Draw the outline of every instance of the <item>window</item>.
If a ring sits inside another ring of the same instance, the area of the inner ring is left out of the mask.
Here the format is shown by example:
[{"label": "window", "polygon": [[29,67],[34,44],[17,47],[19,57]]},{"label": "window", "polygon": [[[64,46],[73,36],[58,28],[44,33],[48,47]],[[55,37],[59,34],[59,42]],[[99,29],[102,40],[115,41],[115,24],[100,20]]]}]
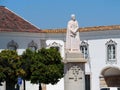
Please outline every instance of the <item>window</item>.
[{"label": "window", "polygon": [[82,53],[84,58],[87,59],[88,59],[88,54],[89,56],[88,49],[88,43],[83,41],[82,40],[80,47],[80,49]]},{"label": "window", "polygon": [[12,50],[16,50],[18,48],[18,44],[13,40],[11,40],[7,45],[7,49]]},{"label": "window", "polygon": [[28,44],[28,48],[34,51],[37,50],[38,46],[37,47],[37,42],[36,44],[33,40]]},{"label": "window", "polygon": [[56,48],[57,52],[58,50],[60,54],[63,59],[65,58],[64,49],[64,42],[61,40],[47,40],[46,43],[46,48]]},{"label": "window", "polygon": [[51,42],[48,46],[48,48],[54,48],[59,52],[60,52],[61,55],[61,47],[63,46],[58,43],[54,42],[52,44]]},{"label": "window", "polygon": [[110,40],[106,43],[107,55],[107,63],[112,63],[116,62],[116,47],[117,43],[115,41],[111,40]]}]

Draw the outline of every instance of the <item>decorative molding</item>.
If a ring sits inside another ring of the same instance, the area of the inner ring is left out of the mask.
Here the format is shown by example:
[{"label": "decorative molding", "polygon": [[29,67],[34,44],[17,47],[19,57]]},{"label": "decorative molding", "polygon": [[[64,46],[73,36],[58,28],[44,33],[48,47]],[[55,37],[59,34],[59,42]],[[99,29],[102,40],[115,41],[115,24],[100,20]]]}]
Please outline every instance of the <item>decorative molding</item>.
[{"label": "decorative molding", "polygon": [[109,45],[112,44],[117,45],[117,43],[111,39],[108,41],[107,42],[105,45]]},{"label": "decorative molding", "polygon": [[33,48],[34,47],[36,51],[38,47],[37,42],[36,44],[33,40],[28,44],[28,48]]},{"label": "decorative molding", "polygon": [[48,46],[49,48],[52,47],[60,47],[61,48],[63,46],[58,43],[54,42],[52,44],[51,42]]},{"label": "decorative molding", "polygon": [[11,40],[9,43],[8,41],[7,48],[10,49],[10,47],[16,50],[18,47],[17,41],[16,43],[14,40]]},{"label": "decorative molding", "polygon": [[80,45],[81,46],[89,46],[89,44],[87,42],[83,41],[82,41]]},{"label": "decorative molding", "polygon": [[59,51],[62,56],[62,49],[63,45],[61,45],[61,44],[54,41],[54,42],[51,43],[46,47],[49,48],[53,47],[57,49],[57,51]]}]

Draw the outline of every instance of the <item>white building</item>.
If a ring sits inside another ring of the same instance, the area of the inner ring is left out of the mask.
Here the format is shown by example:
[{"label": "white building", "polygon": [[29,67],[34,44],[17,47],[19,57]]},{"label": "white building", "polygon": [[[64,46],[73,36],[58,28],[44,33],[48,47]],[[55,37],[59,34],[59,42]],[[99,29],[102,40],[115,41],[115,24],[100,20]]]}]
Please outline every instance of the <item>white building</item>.
[{"label": "white building", "polygon": [[[81,51],[86,59],[87,59],[87,63],[85,65],[85,70],[86,90],[100,90],[100,88],[111,87],[120,87],[120,38],[120,25],[114,25],[112,26],[105,26],[89,27],[81,28],[79,29],[80,33],[81,44],[80,47]],[[2,6],[0,6],[0,51],[4,49],[16,49],[20,55],[26,48],[30,47],[33,49],[38,49],[42,47],[48,47],[46,48],[53,47],[57,47],[60,52],[64,60],[65,56],[65,51],[66,33],[66,29],[41,30],[37,28],[28,22],[17,16],[12,12],[6,8]],[[46,85],[46,89],[49,90],[64,90],[64,79],[60,79],[62,80],[56,85]],[[28,82],[26,82],[26,90],[38,90],[38,85],[33,85]],[[5,90],[5,85],[1,86],[0,85],[0,90]]]}]

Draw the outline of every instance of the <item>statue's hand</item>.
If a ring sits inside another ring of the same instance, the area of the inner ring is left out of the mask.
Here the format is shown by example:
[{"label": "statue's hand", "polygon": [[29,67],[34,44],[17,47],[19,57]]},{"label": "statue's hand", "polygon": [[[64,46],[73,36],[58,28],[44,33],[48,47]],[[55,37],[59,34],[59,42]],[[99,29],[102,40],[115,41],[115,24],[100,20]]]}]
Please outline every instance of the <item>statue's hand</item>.
[{"label": "statue's hand", "polygon": [[75,37],[76,35],[76,33],[71,31],[71,35],[69,36]]}]

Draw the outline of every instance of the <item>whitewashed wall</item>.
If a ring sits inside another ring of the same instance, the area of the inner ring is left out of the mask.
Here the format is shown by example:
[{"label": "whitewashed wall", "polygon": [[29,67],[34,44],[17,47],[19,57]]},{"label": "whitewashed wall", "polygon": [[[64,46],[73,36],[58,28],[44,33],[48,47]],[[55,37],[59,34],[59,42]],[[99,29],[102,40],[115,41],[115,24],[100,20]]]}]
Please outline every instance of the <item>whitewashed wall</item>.
[{"label": "whitewashed wall", "polygon": [[[100,88],[99,83],[100,85],[99,80],[100,74],[101,72],[105,67],[112,66],[120,68],[120,35],[120,30],[108,30],[104,31],[100,31],[82,32],[80,33],[80,37],[81,41],[82,41],[86,40],[89,45],[89,50],[90,60],[91,68],[89,68],[88,63],[86,73],[90,73],[91,75],[91,90],[99,90]],[[61,33],[51,33],[47,34],[31,33],[0,33],[0,50],[6,49],[7,47],[7,43],[13,40],[18,43],[19,47],[17,51],[18,51],[19,54],[23,54],[22,53],[27,47],[29,42],[30,44],[31,40],[35,40],[33,41],[38,44],[38,48],[40,48],[40,39],[45,39],[48,41],[46,42],[47,46],[53,42],[59,43],[59,44],[63,45],[62,50],[62,54],[61,54],[64,59],[65,50],[64,48],[65,40],[65,34]],[[117,43],[117,64],[106,64],[106,45],[105,47],[106,42],[110,40],[111,39]],[[62,79],[55,85],[47,85],[47,90],[64,90],[64,79]],[[38,85],[34,86],[28,82],[27,81],[26,90],[38,90]],[[0,90],[6,90],[2,88],[6,88],[4,86],[0,86]]]},{"label": "whitewashed wall", "polygon": [[10,42],[12,39],[13,41],[14,39],[15,43],[16,41],[19,46],[17,50],[18,50],[18,54],[20,49],[21,50],[22,50],[27,48],[29,43],[33,40],[36,44],[37,43],[39,49],[40,47],[40,39],[43,39],[44,37],[44,35],[43,34],[31,33],[0,33],[0,49],[7,49],[7,45],[9,41]]},{"label": "whitewashed wall", "polygon": [[[109,31],[101,31],[91,32],[81,33],[81,39],[83,40],[87,40],[87,41],[89,45],[90,62],[91,64],[91,90],[100,90],[100,83],[99,78],[102,71],[105,67],[115,67],[120,68],[120,54],[119,56],[120,52],[120,31],[118,30],[113,30]],[[106,46],[105,44],[111,39],[117,43],[117,64],[106,64],[107,55],[106,52],[107,54],[106,50]]]},{"label": "whitewashed wall", "polygon": [[[10,42],[12,40],[14,40],[19,46],[17,50],[17,51],[20,56],[27,47],[28,49],[28,44],[33,40],[36,44],[37,42],[38,48],[38,50],[41,46],[40,45],[40,39],[45,39],[44,36],[44,34],[38,33],[22,33],[18,32],[20,33],[14,32],[7,32],[9,33],[5,32],[7,33],[0,33],[0,51],[5,50],[3,49],[7,49],[7,45],[9,41]],[[38,90],[39,86],[38,88],[38,85],[34,84],[29,83],[31,82],[26,82],[26,90]],[[0,90],[5,90],[5,84],[2,85],[4,86],[0,86]],[[21,88],[23,88],[22,86]]]},{"label": "whitewashed wall", "polygon": [[48,86],[47,84],[47,88],[46,86],[47,90],[64,90],[64,78],[62,78],[57,84],[53,85],[49,84]]}]

